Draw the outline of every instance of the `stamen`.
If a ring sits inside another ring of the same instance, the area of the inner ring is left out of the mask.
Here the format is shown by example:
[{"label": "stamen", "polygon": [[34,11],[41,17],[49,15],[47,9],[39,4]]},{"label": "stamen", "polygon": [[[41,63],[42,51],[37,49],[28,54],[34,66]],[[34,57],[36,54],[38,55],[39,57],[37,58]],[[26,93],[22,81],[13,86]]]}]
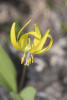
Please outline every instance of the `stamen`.
[{"label": "stamen", "polygon": [[24,64],[25,66],[29,66],[30,64],[34,62],[34,57],[33,59],[32,53],[31,55],[28,51],[28,53],[25,54],[25,52],[22,58],[21,59],[21,64],[25,63]]},{"label": "stamen", "polygon": [[31,57],[30,59],[30,65],[31,63]]},{"label": "stamen", "polygon": [[27,60],[29,60],[29,64],[31,64],[31,57]]},{"label": "stamen", "polygon": [[30,63],[29,58],[27,61],[27,65],[31,64]]},{"label": "stamen", "polygon": [[21,64],[23,64],[25,59],[23,58],[25,57],[22,57],[21,62]]},{"label": "stamen", "polygon": [[28,51],[26,58],[25,65],[29,66],[27,65],[29,65],[29,61],[28,60],[30,56],[30,53]]},{"label": "stamen", "polygon": [[31,54],[32,62],[33,63],[34,62],[34,58]]},{"label": "stamen", "polygon": [[21,59],[21,64],[23,64],[25,60],[26,54],[25,56],[25,52],[23,56]]},{"label": "stamen", "polygon": [[25,59],[26,55],[24,52],[24,57]]}]

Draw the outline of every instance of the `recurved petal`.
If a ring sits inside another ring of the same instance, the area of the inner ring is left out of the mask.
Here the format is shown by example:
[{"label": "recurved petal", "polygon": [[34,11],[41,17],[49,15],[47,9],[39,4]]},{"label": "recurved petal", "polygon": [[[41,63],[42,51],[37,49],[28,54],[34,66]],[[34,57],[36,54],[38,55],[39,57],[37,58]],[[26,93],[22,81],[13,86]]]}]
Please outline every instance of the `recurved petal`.
[{"label": "recurved petal", "polygon": [[51,35],[48,35],[49,39],[50,37],[50,42],[48,46],[45,48],[37,52],[34,53],[36,54],[40,54],[45,52],[49,50],[51,47],[53,43],[53,40]]},{"label": "recurved petal", "polygon": [[41,34],[39,28],[36,24],[34,24],[35,30],[35,31],[37,34],[39,38],[41,38]]},{"label": "recurved petal", "polygon": [[39,38],[34,37],[34,41],[33,42],[32,47],[37,45],[39,42],[39,41],[41,39],[41,38],[41,34],[39,28],[35,23],[34,27],[35,25],[35,31],[39,37],[40,38],[40,39],[37,39]]},{"label": "recurved petal", "polygon": [[35,46],[33,46],[30,50],[31,53],[34,53],[40,51],[44,45],[48,37],[48,35],[50,31],[49,28],[44,35],[39,41],[39,43]]},{"label": "recurved petal", "polygon": [[28,26],[29,23],[30,25],[31,20],[31,18],[20,30],[18,33],[17,38],[18,39],[21,33],[24,29],[24,28]]},{"label": "recurved petal", "polygon": [[15,21],[12,25],[10,35],[11,42],[14,48],[18,49],[19,50],[20,49],[19,46],[18,42],[16,41],[15,28],[15,23],[16,25]]},{"label": "recurved petal", "polygon": [[36,32],[27,32],[29,33],[24,33],[26,34],[34,36],[36,38],[40,39],[40,38]]}]

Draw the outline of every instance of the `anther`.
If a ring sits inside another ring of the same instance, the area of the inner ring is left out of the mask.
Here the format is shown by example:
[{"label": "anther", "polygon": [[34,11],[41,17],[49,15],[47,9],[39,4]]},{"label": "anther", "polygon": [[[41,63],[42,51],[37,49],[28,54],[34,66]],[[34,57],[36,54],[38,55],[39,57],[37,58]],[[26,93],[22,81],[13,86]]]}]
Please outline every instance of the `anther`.
[{"label": "anther", "polygon": [[34,58],[35,57],[31,56],[32,60],[32,64],[34,62]]},{"label": "anther", "polygon": [[23,64],[26,56],[25,53],[21,59],[21,64]]},{"label": "anther", "polygon": [[21,62],[21,64],[23,64],[25,59],[23,58],[25,57],[22,57]]}]

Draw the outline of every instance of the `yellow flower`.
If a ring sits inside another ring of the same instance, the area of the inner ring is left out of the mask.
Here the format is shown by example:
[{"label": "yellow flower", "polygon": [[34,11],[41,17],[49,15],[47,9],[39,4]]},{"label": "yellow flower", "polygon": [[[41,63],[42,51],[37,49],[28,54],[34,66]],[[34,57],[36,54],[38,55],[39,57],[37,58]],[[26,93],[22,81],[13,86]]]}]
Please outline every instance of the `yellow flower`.
[{"label": "yellow flower", "polygon": [[[53,40],[51,35],[49,33],[50,31],[49,28],[43,36],[42,38],[39,28],[36,24],[34,25],[35,29],[36,30],[32,32],[28,32],[21,35],[21,34],[23,30],[31,21],[30,19],[20,30],[17,35],[16,37],[15,32],[16,34],[15,29],[16,22],[15,24],[15,22],[12,24],[10,36],[12,45],[13,45],[13,47],[20,51],[23,51],[24,53],[24,55],[21,59],[21,64],[23,64],[23,63],[28,66],[29,64],[33,63],[33,61],[34,59],[32,54],[40,54],[45,52],[49,50],[51,47],[53,43]],[[47,39],[48,37],[50,40],[50,41],[47,47],[45,48],[43,48],[45,43],[46,43]],[[31,42],[31,38],[29,38],[29,35],[32,35],[34,37],[32,45]]]}]

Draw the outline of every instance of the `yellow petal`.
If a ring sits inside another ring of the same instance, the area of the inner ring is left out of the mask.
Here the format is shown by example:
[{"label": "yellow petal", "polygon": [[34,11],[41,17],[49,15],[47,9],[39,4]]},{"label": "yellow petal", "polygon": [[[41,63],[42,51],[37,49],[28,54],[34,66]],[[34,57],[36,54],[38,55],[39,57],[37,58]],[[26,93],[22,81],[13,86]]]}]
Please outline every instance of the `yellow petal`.
[{"label": "yellow petal", "polygon": [[50,31],[49,29],[48,29],[45,34],[39,41],[39,43],[35,46],[32,47],[29,51],[29,52],[34,53],[41,50],[45,43],[47,39],[48,35]]},{"label": "yellow petal", "polygon": [[20,44],[22,40],[25,39],[26,39],[26,42],[28,38],[28,34],[25,34],[21,36],[19,40],[19,42]]},{"label": "yellow petal", "polygon": [[10,35],[11,42],[14,48],[18,49],[19,51],[20,48],[18,42],[16,41],[15,28],[15,21],[12,25]]},{"label": "yellow petal", "polygon": [[29,37],[28,39],[28,34],[25,34],[21,36],[19,40],[19,44],[21,47],[22,51],[28,51],[31,47],[31,42]]},{"label": "yellow petal", "polygon": [[27,43],[27,44],[24,51],[29,51],[30,48],[31,50],[31,43],[30,38],[28,38]]},{"label": "yellow petal", "polygon": [[35,27],[35,31],[39,37],[40,38],[41,38],[41,34],[38,26],[36,24],[34,25]]},{"label": "yellow petal", "polygon": [[[41,34],[38,26],[36,24],[34,25],[35,27],[35,31],[39,37],[40,38],[41,38]],[[33,45],[31,46],[35,46],[39,43],[39,39],[35,37],[33,43]]]},{"label": "yellow petal", "polygon": [[21,33],[24,29],[27,25],[28,27],[28,23],[29,25],[31,21],[31,18],[20,30],[18,33],[17,38],[18,39]]},{"label": "yellow petal", "polygon": [[28,35],[32,35],[33,36],[37,38],[35,39],[39,38],[39,37],[36,32],[30,32],[26,33],[20,37],[19,41],[19,45],[21,45],[21,49],[24,51],[29,51],[27,50],[31,49],[30,37],[29,39],[28,36]]},{"label": "yellow petal", "polygon": [[36,54],[40,54],[45,52],[49,50],[51,47],[53,43],[53,39],[52,39],[51,35],[49,35],[47,36],[51,39],[49,45],[45,48],[37,52],[34,53]]},{"label": "yellow petal", "polygon": [[26,34],[31,35],[39,39],[40,39],[40,36],[35,32],[29,32],[24,34],[25,35]]},{"label": "yellow petal", "polygon": [[35,38],[34,39],[32,46],[33,47],[37,45],[40,41],[39,39]]},{"label": "yellow petal", "polygon": [[41,36],[39,28],[35,23],[34,27],[35,25],[35,32],[30,32],[23,34],[25,35],[26,34],[31,35],[38,39],[41,39]]},{"label": "yellow petal", "polygon": [[24,38],[20,40],[19,43],[20,46],[22,51],[26,52],[27,51],[30,49],[31,49],[30,40],[30,38]]}]

